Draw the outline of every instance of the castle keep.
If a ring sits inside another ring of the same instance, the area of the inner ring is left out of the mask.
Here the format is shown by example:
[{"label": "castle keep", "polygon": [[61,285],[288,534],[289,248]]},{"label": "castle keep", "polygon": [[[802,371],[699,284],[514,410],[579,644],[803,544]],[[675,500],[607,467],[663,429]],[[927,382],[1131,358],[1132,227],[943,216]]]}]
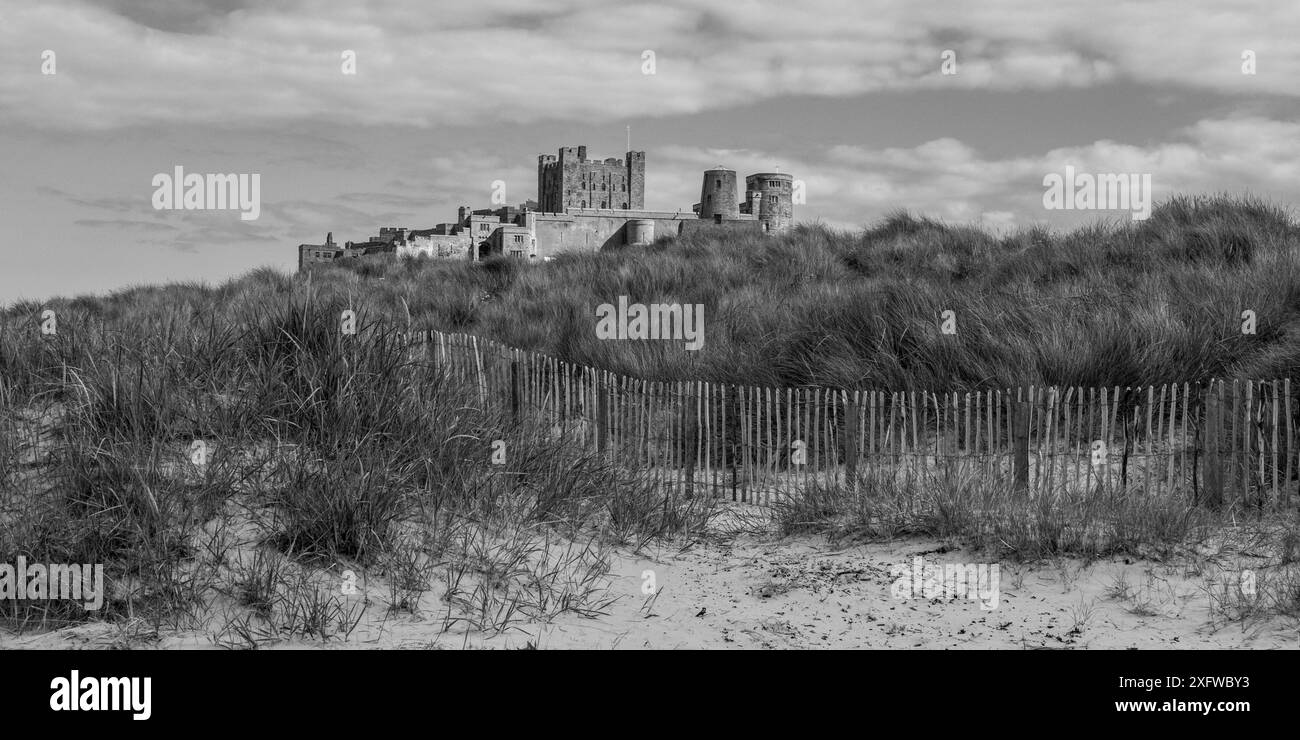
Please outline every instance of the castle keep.
[{"label": "castle keep", "polygon": [[631,210],[644,209],[645,152],[627,152],[625,160],[610,158],[601,161],[587,160],[587,147],[562,147],[557,155],[539,155],[538,170],[538,209],[545,212],[562,213],[571,208],[589,208]]},{"label": "castle keep", "polygon": [[660,236],[674,236],[695,229],[724,228],[775,234],[793,226],[793,177],[785,173],[757,173],[746,177],[744,198],[739,198],[737,173],[720,165],[703,173],[700,201],[689,212],[644,210],[645,152],[628,151],[623,159],[588,160],[586,146],[560,148],[557,155],[538,156],[537,200],[493,209],[458,208],[457,221],[419,230],[383,226],[375,237],[338,246],[329,234],[325,244],[299,244],[299,271],[318,263],[377,254],[475,260],[497,255],[545,261],[564,251],[594,251],[626,245],[647,245]]}]

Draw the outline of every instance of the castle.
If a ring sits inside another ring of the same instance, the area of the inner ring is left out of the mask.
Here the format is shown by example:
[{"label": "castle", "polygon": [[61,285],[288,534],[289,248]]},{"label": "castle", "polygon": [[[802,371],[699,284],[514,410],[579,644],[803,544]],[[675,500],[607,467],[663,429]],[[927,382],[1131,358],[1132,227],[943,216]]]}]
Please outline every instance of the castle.
[{"label": "castle", "polygon": [[629,151],[623,159],[588,160],[586,146],[560,148],[557,155],[539,155],[537,174],[538,200],[492,209],[459,208],[456,221],[421,230],[385,226],[369,240],[337,245],[329,233],[324,244],[298,245],[299,271],[314,264],[375,254],[479,260],[496,254],[531,260],[548,260],[563,251],[595,251],[625,245],[647,245],[659,236],[680,234],[697,229],[723,228],[776,234],[793,226],[793,179],[791,174],[768,172],[746,176],[744,199],[738,197],[737,173],[720,165],[703,173],[700,200],[689,213],[644,210],[645,152]]}]

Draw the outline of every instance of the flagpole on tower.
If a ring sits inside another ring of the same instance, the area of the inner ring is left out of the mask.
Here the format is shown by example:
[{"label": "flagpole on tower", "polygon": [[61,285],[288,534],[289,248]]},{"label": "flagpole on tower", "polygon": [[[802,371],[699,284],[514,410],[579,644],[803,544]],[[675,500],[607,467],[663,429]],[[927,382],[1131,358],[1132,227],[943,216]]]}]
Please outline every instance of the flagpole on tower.
[{"label": "flagpole on tower", "polygon": [[625,151],[631,152],[630,141],[630,125],[626,126],[627,134],[627,148]]}]

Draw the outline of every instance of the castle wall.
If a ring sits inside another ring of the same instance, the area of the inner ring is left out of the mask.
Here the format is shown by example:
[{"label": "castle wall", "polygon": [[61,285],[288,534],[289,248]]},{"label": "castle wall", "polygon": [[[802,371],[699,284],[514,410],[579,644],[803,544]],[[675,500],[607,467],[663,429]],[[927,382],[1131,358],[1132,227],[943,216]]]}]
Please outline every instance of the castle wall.
[{"label": "castle wall", "polygon": [[717,230],[740,231],[751,232],[757,234],[763,233],[763,222],[751,216],[743,214],[739,218],[727,220],[718,223],[712,220],[705,220],[695,219],[683,222],[680,234],[696,233],[702,231]]},{"label": "castle wall", "polygon": [[654,229],[654,221],[649,219],[630,219],[625,226],[625,243],[632,245],[646,245],[651,243],[655,240]]},{"label": "castle wall", "polygon": [[532,221],[537,243],[537,255],[539,259],[547,259],[565,251],[593,252],[623,246],[631,236],[628,225],[629,221],[641,221],[650,223],[654,236],[677,235],[684,223],[696,221],[693,213],[611,209],[572,209],[567,213],[538,213],[528,214]]},{"label": "castle wall", "polygon": [[298,271],[302,271],[313,264],[330,263],[339,256],[340,250],[333,245],[300,244],[299,249]]},{"label": "castle wall", "polygon": [[413,236],[405,244],[397,247],[396,252],[398,257],[413,257],[423,255],[432,258],[453,258],[472,259],[471,247],[472,241],[468,235],[449,235],[430,234]]},{"label": "castle wall", "polygon": [[390,250],[369,249],[362,247],[340,247],[328,245],[316,245],[304,244],[299,246],[299,270],[310,269],[312,265],[329,263],[342,259],[355,259],[371,254],[381,255],[394,253]]}]

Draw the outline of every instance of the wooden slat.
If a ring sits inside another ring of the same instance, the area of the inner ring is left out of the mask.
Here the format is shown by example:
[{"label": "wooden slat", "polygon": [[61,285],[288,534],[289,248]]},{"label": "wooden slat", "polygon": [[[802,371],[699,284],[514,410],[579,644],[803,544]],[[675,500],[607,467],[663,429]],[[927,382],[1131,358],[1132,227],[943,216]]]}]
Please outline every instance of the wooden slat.
[{"label": "wooden slat", "polygon": [[1058,386],[1050,386],[1047,390],[1047,412],[1045,457],[1046,467],[1046,484],[1043,490],[1049,493],[1053,492],[1056,478],[1056,468],[1058,459],[1057,450],[1059,431],[1058,417],[1059,391]]},{"label": "wooden slat", "polygon": [[1145,440],[1145,456],[1143,461],[1144,489],[1144,495],[1151,495],[1151,466],[1153,455],[1153,440],[1151,432],[1153,414],[1154,386],[1148,384],[1146,402],[1146,422],[1142,432]]},{"label": "wooden slat", "polygon": [[1029,435],[1029,405],[1021,389],[1017,389],[1016,399],[1012,416],[1014,428],[1013,433],[1014,446],[1013,469],[1014,490],[1019,494],[1024,495],[1028,493],[1029,479],[1028,457]]},{"label": "wooden slat", "polygon": [[1241,412],[1241,441],[1242,445],[1241,466],[1242,504],[1247,505],[1251,502],[1250,481],[1250,475],[1253,463],[1252,456],[1254,403],[1254,382],[1247,379],[1244,383],[1244,402]]},{"label": "wooden slat", "polygon": [[725,491],[732,484],[726,477],[731,469],[729,465],[729,439],[727,409],[728,409],[727,384],[721,382],[717,387],[717,393],[719,425],[719,475],[721,488],[714,493],[721,497],[725,497]]},{"label": "wooden slat", "polygon": [[772,416],[772,388],[762,388],[763,435],[767,437],[763,442],[763,482],[764,496],[770,496],[772,483],[772,473],[777,468],[774,456],[776,452],[776,430]]},{"label": "wooden slat", "polygon": [[844,410],[843,416],[845,433],[843,441],[844,447],[845,477],[845,488],[854,488],[856,483],[856,473],[858,453],[857,426],[858,413],[856,403],[856,391],[851,395],[846,391],[841,391],[841,400]]},{"label": "wooden slat", "polygon": [[[1189,462],[1188,460],[1189,448],[1193,446],[1193,442],[1188,430],[1191,413],[1191,388],[1189,383],[1183,383],[1183,390],[1182,445],[1180,445],[1182,461],[1181,469],[1185,474],[1188,469]],[[1176,486],[1185,488],[1190,482],[1183,477],[1176,481]]]},{"label": "wooden slat", "polygon": [[1175,422],[1178,405],[1178,384],[1170,384],[1170,403],[1168,421],[1168,433],[1169,447],[1166,478],[1169,486],[1173,489],[1177,488],[1178,482],[1175,472],[1175,463],[1178,447],[1182,444],[1176,440],[1176,429]]},{"label": "wooden slat", "polygon": [[1009,437],[1005,437],[1003,423],[1003,391],[999,389],[995,391],[996,397],[996,403],[994,404],[995,418],[995,427],[999,441],[999,445],[997,461],[1000,471],[1003,457],[1011,453]]},{"label": "wooden slat", "polygon": [[1097,438],[1093,430],[1094,412],[1096,396],[1095,395],[1095,388],[1087,388],[1087,401],[1084,400],[1083,388],[1081,388],[1080,401],[1080,421],[1082,429],[1080,440],[1082,448],[1078,463],[1083,467],[1085,492],[1091,493],[1093,486],[1093,467],[1091,463],[1091,452],[1093,443]]},{"label": "wooden slat", "polygon": [[1203,502],[1217,509],[1223,503],[1223,487],[1224,483],[1222,451],[1222,409],[1223,389],[1222,384],[1211,381],[1206,395],[1204,445],[1205,458],[1204,473],[1204,494]]},{"label": "wooden slat", "polygon": [[1286,378],[1283,383],[1284,405],[1284,415],[1286,446],[1283,456],[1285,460],[1285,476],[1283,480],[1284,491],[1289,490],[1293,472],[1292,464],[1295,457],[1295,449],[1293,441],[1293,422],[1290,378]]},{"label": "wooden slat", "polygon": [[876,438],[878,438],[878,434],[876,434],[876,391],[872,390],[867,390],[867,463],[871,466],[876,466]]},{"label": "wooden slat", "polygon": [[971,394],[967,391],[964,396],[965,405],[964,414],[964,432],[962,440],[963,447],[962,448],[964,456],[969,456],[973,451],[971,439],[972,438],[971,419]]},{"label": "wooden slat", "polygon": [[785,394],[785,415],[784,435],[779,444],[779,454],[786,462],[786,472],[782,486],[787,495],[794,495],[798,492],[801,470],[794,462],[795,449],[794,444],[799,438],[800,433],[799,405],[799,388],[787,388]]},{"label": "wooden slat", "polygon": [[799,438],[804,456],[804,462],[798,470],[802,486],[807,487],[811,482],[813,431],[813,412],[812,389],[807,387],[797,389],[798,407],[796,414],[796,421],[799,427]]},{"label": "wooden slat", "polygon": [[894,431],[894,423],[897,407],[896,399],[897,393],[891,391],[888,412],[888,426],[887,430],[884,434],[884,439],[887,446],[890,457],[891,471],[891,479],[897,474],[898,460],[896,452],[897,441]]}]

